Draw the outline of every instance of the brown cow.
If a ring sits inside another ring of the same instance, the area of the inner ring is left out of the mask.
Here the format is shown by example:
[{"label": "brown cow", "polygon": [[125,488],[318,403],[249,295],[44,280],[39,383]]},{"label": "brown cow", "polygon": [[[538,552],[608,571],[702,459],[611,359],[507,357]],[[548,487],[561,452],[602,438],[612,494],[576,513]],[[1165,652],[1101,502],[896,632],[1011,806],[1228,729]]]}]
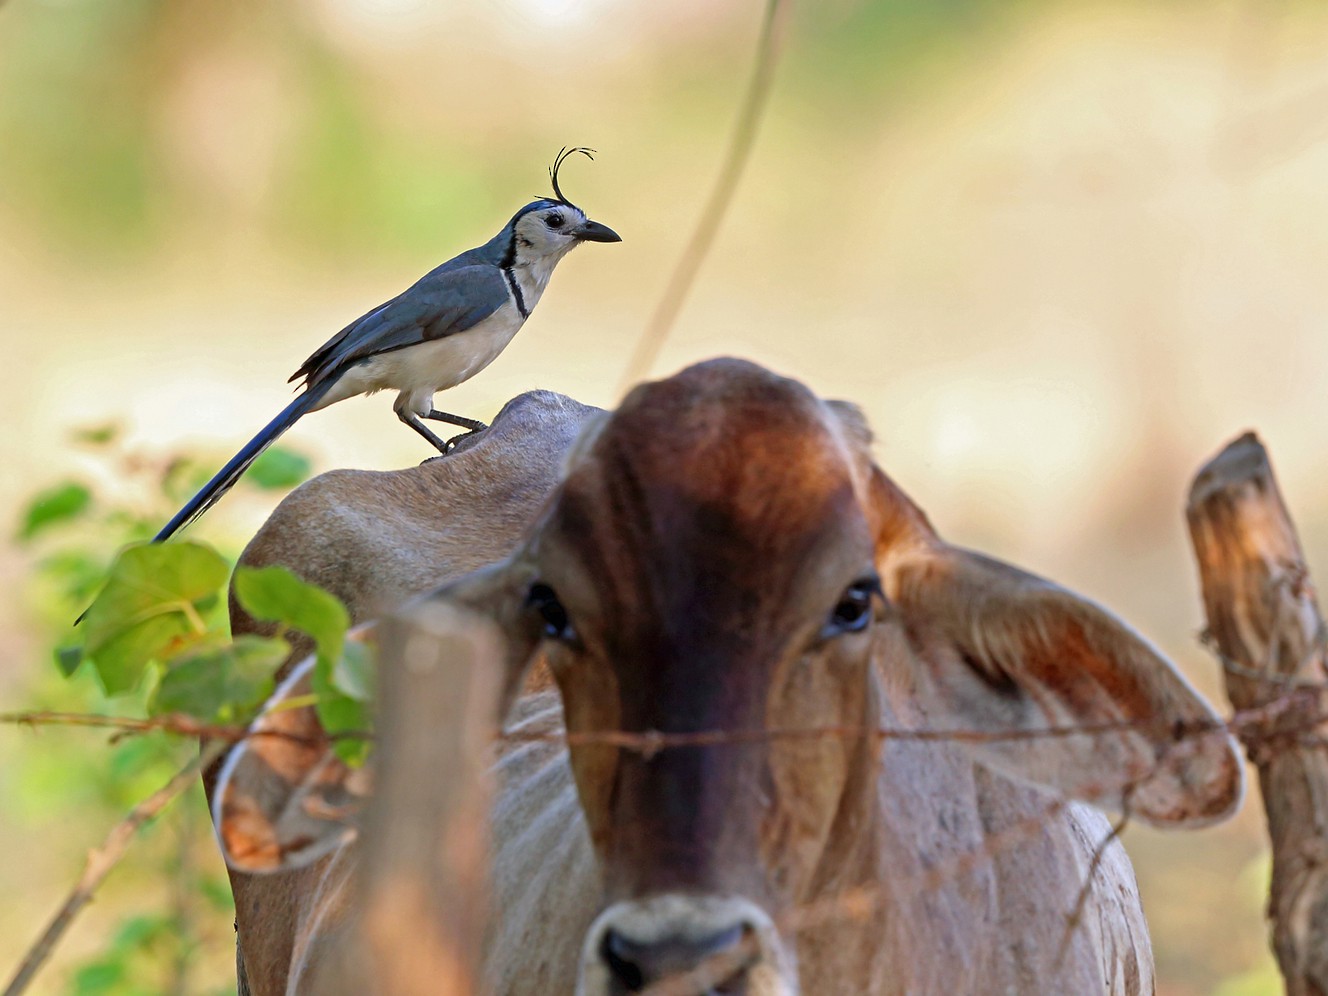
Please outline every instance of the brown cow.
[{"label": "brown cow", "polygon": [[[512,725],[525,730],[613,731],[965,730],[994,736],[959,742],[843,736],[751,738],[638,752],[602,745],[517,744],[503,750],[493,821],[495,915],[486,949],[487,978],[494,993],[602,996],[639,991],[662,979],[688,975],[687,994],[1151,993],[1152,960],[1132,873],[1118,844],[1107,844],[1094,871],[1091,856],[1109,831],[1102,815],[1056,796],[1092,800],[1162,825],[1203,825],[1229,814],[1241,798],[1241,762],[1224,734],[1182,735],[1212,721],[1212,713],[1165,659],[1107,611],[1047,581],[942,542],[919,509],[870,460],[868,430],[855,407],[820,401],[801,385],[740,361],[712,361],[632,392],[615,414],[589,418],[559,486],[510,557],[438,592],[494,617],[509,637],[509,689],[542,656],[558,687],[517,702]],[[213,802],[236,882],[240,936],[253,993],[315,991],[319,961],[335,942],[353,834],[333,825],[284,827],[295,781],[344,799],[348,785],[333,768],[262,756],[264,739],[235,752]],[[325,584],[344,569],[308,550],[316,534],[336,548],[339,516],[421,519],[372,486],[340,494],[349,510],[312,505],[282,528],[285,560]],[[1039,728],[1119,726],[1072,736],[1026,736]],[[372,571],[388,577],[399,550],[387,546]],[[1092,880],[1083,911],[1066,933],[1081,885]],[[432,528],[446,534],[453,511],[440,506]],[[297,673],[280,694],[301,690]]]}]

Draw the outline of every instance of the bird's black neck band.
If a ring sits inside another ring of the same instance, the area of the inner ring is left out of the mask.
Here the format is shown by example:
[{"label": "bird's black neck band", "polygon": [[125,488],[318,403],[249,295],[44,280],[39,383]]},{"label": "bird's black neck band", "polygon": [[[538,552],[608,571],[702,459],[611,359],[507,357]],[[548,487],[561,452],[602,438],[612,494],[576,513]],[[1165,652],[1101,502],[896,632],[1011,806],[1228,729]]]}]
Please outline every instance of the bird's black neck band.
[{"label": "bird's black neck band", "polygon": [[529,318],[529,312],[526,307],[521,289],[516,279],[513,268],[510,265],[503,268],[503,272],[514,299],[517,308],[523,320]]}]

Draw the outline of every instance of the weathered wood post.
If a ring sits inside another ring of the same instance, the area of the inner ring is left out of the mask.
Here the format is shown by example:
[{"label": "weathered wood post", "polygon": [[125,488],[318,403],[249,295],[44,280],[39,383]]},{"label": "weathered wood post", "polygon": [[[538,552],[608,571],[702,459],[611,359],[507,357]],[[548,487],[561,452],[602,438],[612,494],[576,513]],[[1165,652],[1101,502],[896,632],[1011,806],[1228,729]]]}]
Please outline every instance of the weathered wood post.
[{"label": "weathered wood post", "polygon": [[1235,440],[1200,470],[1191,487],[1186,513],[1198,563],[1207,618],[1206,638],[1221,657],[1227,694],[1239,715],[1236,731],[1257,768],[1272,845],[1273,871],[1268,911],[1272,944],[1290,996],[1328,996],[1328,753],[1324,642],[1325,628],[1303,553],[1262,444],[1252,432]]},{"label": "weathered wood post", "polygon": [[385,620],[379,627],[378,745],[375,752],[374,791],[365,816],[356,880],[354,951],[341,953],[342,977],[328,981],[342,994],[374,993],[389,996],[468,996],[479,991],[479,957],[486,919],[488,794],[486,778],[502,680],[500,637],[494,625],[452,605],[424,600]]}]

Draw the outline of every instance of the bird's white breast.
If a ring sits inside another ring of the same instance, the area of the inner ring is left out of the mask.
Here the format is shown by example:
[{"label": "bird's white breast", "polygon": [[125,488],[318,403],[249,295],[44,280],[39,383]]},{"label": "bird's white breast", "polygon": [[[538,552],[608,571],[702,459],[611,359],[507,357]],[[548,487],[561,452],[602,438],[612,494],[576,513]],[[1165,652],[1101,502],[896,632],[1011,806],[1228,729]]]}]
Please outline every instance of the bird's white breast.
[{"label": "bird's white breast", "polygon": [[427,413],[432,407],[432,395],[462,383],[488,366],[505,348],[525,321],[511,300],[506,304],[468,330],[377,355],[347,370],[320,403],[319,409],[354,395],[392,388],[402,393],[403,407],[420,414]]}]

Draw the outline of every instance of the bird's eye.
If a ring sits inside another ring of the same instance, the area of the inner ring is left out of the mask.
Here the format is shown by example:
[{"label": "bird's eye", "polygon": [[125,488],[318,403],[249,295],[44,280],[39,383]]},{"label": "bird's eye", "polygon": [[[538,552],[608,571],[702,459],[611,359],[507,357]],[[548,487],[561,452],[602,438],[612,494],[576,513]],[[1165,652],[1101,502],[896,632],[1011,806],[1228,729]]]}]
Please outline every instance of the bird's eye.
[{"label": "bird's eye", "polygon": [[822,639],[863,631],[870,623],[872,616],[872,597],[877,596],[884,597],[881,588],[879,578],[874,575],[857,580],[849,585],[835,605],[821,631]]},{"label": "bird's eye", "polygon": [[537,582],[530,587],[526,603],[542,620],[543,634],[546,638],[567,642],[574,640],[576,635],[566,610],[551,587],[543,582]]},{"label": "bird's eye", "polygon": [[552,229],[557,229],[562,227],[565,221],[564,215],[560,212],[554,212],[547,216],[545,220],[548,227]]}]

